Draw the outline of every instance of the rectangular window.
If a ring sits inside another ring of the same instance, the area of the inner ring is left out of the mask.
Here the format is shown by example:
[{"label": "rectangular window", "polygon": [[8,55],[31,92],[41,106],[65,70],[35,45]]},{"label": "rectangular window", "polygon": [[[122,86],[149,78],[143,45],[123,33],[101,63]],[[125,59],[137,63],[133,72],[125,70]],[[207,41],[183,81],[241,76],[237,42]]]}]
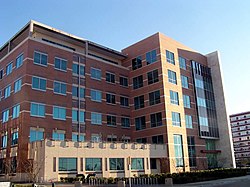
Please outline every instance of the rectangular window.
[{"label": "rectangular window", "polygon": [[43,66],[47,66],[48,60],[48,55],[44,53],[39,53],[41,52],[34,51],[34,64],[42,65]]},{"label": "rectangular window", "polygon": [[107,72],[106,73],[106,81],[110,83],[115,83],[115,74]]},{"label": "rectangular window", "polygon": [[44,132],[41,130],[40,130],[36,129],[38,130],[30,128],[30,136],[29,136],[30,138],[30,142],[39,141],[44,139]]},{"label": "rectangular window", "polygon": [[172,64],[175,65],[174,53],[171,52],[167,50],[166,51],[167,62]]},{"label": "rectangular window", "polygon": [[80,76],[84,76],[85,74],[85,66],[81,65],[80,66],[80,70],[79,68],[79,64],[73,64],[72,67],[72,71],[73,75],[79,75],[80,72]]},{"label": "rectangular window", "polygon": [[186,70],[186,60],[182,57],[179,56],[179,64],[180,68]]},{"label": "rectangular window", "polygon": [[163,135],[160,135],[156,136],[152,136],[152,143],[155,144],[163,144],[164,140],[163,142]]},{"label": "rectangular window", "polygon": [[91,112],[91,124],[95,124],[100,125],[102,124],[102,114],[101,113],[97,113]]},{"label": "rectangular window", "polygon": [[151,123],[151,127],[163,126],[162,125],[162,116],[161,112],[158,113],[150,114]]},{"label": "rectangular window", "polygon": [[129,98],[121,96],[120,99],[120,105],[122,106],[129,107]]},{"label": "rectangular window", "polygon": [[9,75],[12,71],[13,67],[13,63],[12,62],[10,63],[6,66],[6,75]]},{"label": "rectangular window", "polygon": [[183,88],[187,88],[187,90],[189,86],[188,85],[188,77],[181,75],[181,80],[182,86]]},{"label": "rectangular window", "polygon": [[53,157],[53,172],[56,172],[56,159],[57,161],[56,157]]},{"label": "rectangular window", "polygon": [[30,112],[31,116],[40,117],[45,117],[45,105],[40,103],[31,103],[31,105]]},{"label": "rectangular window", "polygon": [[146,60],[147,64],[151,64],[157,61],[157,57],[156,50],[152,50],[152,51],[146,53]]},{"label": "rectangular window", "polygon": [[53,119],[64,120],[66,120],[66,108],[64,107],[53,106]]},{"label": "rectangular window", "polygon": [[101,91],[97,90],[91,90],[91,99],[92,101],[101,102],[102,96],[102,95]]},{"label": "rectangular window", "polygon": [[177,84],[176,73],[174,71],[168,70],[168,80],[170,83]]},{"label": "rectangular window", "polygon": [[136,130],[141,130],[146,129],[146,121],[145,116],[141,116],[143,117],[139,117],[135,118],[135,122]]},{"label": "rectangular window", "polygon": [[185,115],[185,120],[186,128],[193,128],[192,123],[192,116],[188,115]]},{"label": "rectangular window", "polygon": [[124,170],[124,158],[109,158],[109,167],[110,165],[109,169],[112,170]]},{"label": "rectangular window", "polygon": [[128,87],[128,78],[126,77],[120,77],[120,85],[126,87]]},{"label": "rectangular window", "polygon": [[19,55],[16,59],[16,68],[20,68],[18,67],[22,66],[23,62],[23,54]]},{"label": "rectangular window", "polygon": [[2,148],[6,148],[7,146],[7,135],[3,135],[5,136],[2,136],[1,141],[2,139],[2,145],[1,146]]},{"label": "rectangular window", "polygon": [[134,98],[134,106],[135,110],[142,108],[144,108],[144,95],[140,96],[138,96]]},{"label": "rectangular window", "polygon": [[55,57],[54,62],[55,69],[63,71],[67,71],[67,60]]},{"label": "rectangular window", "polygon": [[18,79],[20,80],[15,81],[14,86],[14,93],[16,93],[21,90],[22,83],[22,79]]},{"label": "rectangular window", "polygon": [[55,81],[54,82],[54,93],[65,95],[66,95],[66,89],[67,91],[66,83]]},{"label": "rectangular window", "polygon": [[125,128],[129,128],[130,126],[130,119],[127,117],[121,117],[121,126]]},{"label": "rectangular window", "polygon": [[116,126],[116,116],[107,115],[107,125],[110,126]]},{"label": "rectangular window", "polygon": [[142,60],[141,56],[137,56],[139,57],[132,59],[132,70],[134,70],[138,69],[142,67]]},{"label": "rectangular window", "polygon": [[193,136],[188,136],[187,139],[188,146],[189,162],[190,167],[195,167],[196,165],[196,157],[195,144],[195,140]]},{"label": "rectangular window", "polygon": [[4,123],[8,121],[9,119],[9,110],[6,110],[2,112],[2,123]]},{"label": "rectangular window", "polygon": [[20,113],[20,105],[17,105],[13,107],[13,111],[12,118],[14,119],[19,117]]},{"label": "rectangular window", "polygon": [[141,87],[143,87],[143,76],[141,75],[137,77],[134,77],[133,80],[133,89],[137,89]]},{"label": "rectangular window", "polygon": [[170,101],[172,104],[179,105],[179,101],[178,92],[177,92],[170,90]]},{"label": "rectangular window", "polygon": [[147,138],[140,138],[136,139],[137,144],[138,143],[142,143],[146,144],[147,142]]},{"label": "rectangular window", "polygon": [[208,126],[208,118],[199,116],[199,125],[202,126]]},{"label": "rectangular window", "polygon": [[102,171],[102,159],[100,158],[85,158],[85,171]]},{"label": "rectangular window", "polygon": [[190,97],[191,96],[183,95],[183,103],[185,108],[191,108]]},{"label": "rectangular window", "polygon": [[144,158],[131,158],[131,169],[134,170],[144,170]]},{"label": "rectangular window", "polygon": [[182,167],[184,166],[183,153],[183,146],[182,139],[182,135],[174,135],[174,145],[175,155],[176,167]]},{"label": "rectangular window", "polygon": [[201,107],[206,107],[206,99],[199,97],[197,97],[197,105]]},{"label": "rectangular window", "polygon": [[[77,86],[72,86],[72,97],[78,97],[78,96],[80,93],[80,97],[80,98],[84,98],[85,96],[85,89],[81,87],[80,86],[80,90],[79,89],[79,87]],[[81,91],[79,92],[81,93],[78,92]]]},{"label": "rectangular window", "polygon": [[177,126],[181,127],[181,124],[180,113],[174,112],[172,112],[172,124],[173,126]]},{"label": "rectangular window", "polygon": [[155,83],[159,81],[158,72],[157,68],[156,70],[151,71],[147,73],[148,83],[148,85]]},{"label": "rectangular window", "polygon": [[74,172],[72,171],[76,172],[77,170],[77,158],[59,158],[59,170],[57,171],[67,171]]},{"label": "rectangular window", "polygon": [[53,140],[64,141],[65,139],[65,133],[63,132],[54,131],[52,134],[52,138]]},{"label": "rectangular window", "polygon": [[14,132],[13,132],[11,136],[11,145],[15,145],[18,144],[18,131]]},{"label": "rectangular window", "polygon": [[[73,109],[72,112],[72,122],[77,123],[77,122],[84,123],[85,121],[85,112],[83,111],[81,111]],[[79,120],[80,117],[80,122]]]},{"label": "rectangular window", "polygon": [[39,77],[37,77],[33,76],[32,79],[32,89],[34,89],[42,91],[46,91],[46,79]]},{"label": "rectangular window", "polygon": [[99,80],[101,80],[101,70],[99,69],[91,68],[91,78]]},{"label": "rectangular window", "polygon": [[91,134],[91,141],[94,142],[101,142],[102,140],[102,138],[100,134]]},{"label": "rectangular window", "polygon": [[157,169],[157,159],[155,158],[150,158],[150,169]]},{"label": "rectangular window", "polygon": [[149,94],[149,103],[150,105],[154,105],[160,103],[161,102],[160,97],[160,91],[158,90],[150,93]]},{"label": "rectangular window", "polygon": [[4,70],[2,68],[0,71],[0,80],[3,79]]},{"label": "rectangular window", "polygon": [[116,101],[115,96],[116,95],[112,94],[107,93],[106,96],[106,102],[112,104],[116,104]]},{"label": "rectangular window", "polygon": [[78,133],[72,133],[72,141],[75,142],[84,142],[85,140],[85,136],[82,134],[80,134],[80,137]]},{"label": "rectangular window", "polygon": [[5,99],[9,97],[11,93],[11,85],[9,85],[5,88],[4,93],[4,97]]}]

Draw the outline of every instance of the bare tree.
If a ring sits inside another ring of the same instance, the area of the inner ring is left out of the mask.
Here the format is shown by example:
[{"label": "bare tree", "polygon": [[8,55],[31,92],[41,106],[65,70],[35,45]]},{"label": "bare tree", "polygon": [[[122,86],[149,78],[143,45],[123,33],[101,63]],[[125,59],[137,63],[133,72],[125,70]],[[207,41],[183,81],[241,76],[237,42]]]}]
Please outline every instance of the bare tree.
[{"label": "bare tree", "polygon": [[6,176],[5,176],[8,181],[10,181],[12,176],[14,176],[16,172],[17,163],[16,162],[15,158],[6,158],[3,163],[3,167],[5,171]]}]

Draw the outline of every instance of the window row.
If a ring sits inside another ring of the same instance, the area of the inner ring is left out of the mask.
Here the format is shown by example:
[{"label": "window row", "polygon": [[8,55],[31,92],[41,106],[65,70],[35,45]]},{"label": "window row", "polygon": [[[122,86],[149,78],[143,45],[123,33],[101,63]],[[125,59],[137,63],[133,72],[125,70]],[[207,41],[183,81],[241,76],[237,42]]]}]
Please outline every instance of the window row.
[{"label": "window row", "polygon": [[[157,69],[152,71],[151,71],[147,73],[147,75],[148,85],[158,82],[159,82],[158,70]],[[143,87],[143,75],[139,75],[141,76],[134,77],[133,80],[133,89],[137,89]]]},{"label": "window row", "polygon": [[[19,117],[20,113],[20,104],[16,105],[12,108],[12,119],[15,119]],[[2,123],[5,123],[9,121],[9,119],[10,109],[6,110],[5,109],[2,113]]]},{"label": "window row", "polygon": [[[171,104],[178,105],[179,105],[179,96],[178,92],[176,92],[172,90],[170,90],[170,100]],[[186,95],[183,95],[183,104],[185,108],[191,108],[191,105],[190,96]]]},{"label": "window row", "polygon": [[[15,81],[14,84],[14,93],[16,93],[20,91],[21,89],[22,83],[22,79],[19,79]],[[11,85],[9,85],[5,87],[3,93],[3,95],[4,99],[5,99],[9,97],[10,97],[12,91],[11,89]],[[0,100],[1,102],[2,93],[1,89],[0,92]]]},{"label": "window row", "polygon": [[[160,96],[161,98],[160,91],[161,90],[156,90],[158,91],[150,92],[149,95],[149,105],[151,106],[157,104],[159,104],[161,101]],[[134,97],[134,109],[136,110],[142,108],[146,107],[145,106],[144,101],[144,95],[142,95],[140,96]]]},{"label": "window row", "polygon": [[[17,132],[16,130],[12,132],[11,135],[11,139],[9,139],[11,142],[10,141],[12,147],[13,146],[18,144],[18,130]],[[8,144],[8,139],[8,138],[7,134],[3,134],[1,137],[1,148],[6,148]]]}]

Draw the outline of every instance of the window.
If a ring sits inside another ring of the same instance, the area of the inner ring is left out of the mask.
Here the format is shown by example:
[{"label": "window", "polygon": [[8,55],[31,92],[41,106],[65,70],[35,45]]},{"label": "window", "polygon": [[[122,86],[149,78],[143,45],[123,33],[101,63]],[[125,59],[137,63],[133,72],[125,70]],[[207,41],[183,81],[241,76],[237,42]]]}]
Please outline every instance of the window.
[{"label": "window", "polygon": [[174,53],[171,52],[167,50],[166,51],[167,62],[171,63],[171,64],[175,65]]},{"label": "window", "polygon": [[154,105],[160,103],[161,102],[160,97],[160,91],[158,90],[150,93],[149,94],[149,103],[150,105]]},{"label": "window", "polygon": [[2,68],[0,71],[0,81],[3,77],[4,71]]},{"label": "window", "polygon": [[64,141],[65,139],[65,133],[63,132],[57,131],[53,131],[52,135],[52,139],[55,140]]},{"label": "window", "polygon": [[102,124],[102,114],[101,113],[97,113],[91,112],[91,124],[95,124],[100,125]]},{"label": "window", "polygon": [[178,92],[177,92],[170,90],[170,101],[172,104],[179,105],[179,101]]},{"label": "window", "polygon": [[85,74],[85,66],[81,65],[80,66],[80,70],[79,68],[79,64],[73,64],[72,67],[72,71],[73,75],[79,75],[80,72],[80,76],[84,76]]},{"label": "window", "polygon": [[1,139],[2,139],[2,143],[1,147],[4,148],[8,147],[7,146],[7,135],[3,135]]},{"label": "window", "polygon": [[141,74],[140,76],[133,78],[133,89],[137,89],[141,87],[143,87],[143,77]]},{"label": "window", "polygon": [[128,78],[126,77],[120,77],[120,85],[126,87],[128,87]]},{"label": "window", "polygon": [[106,81],[110,83],[115,83],[115,74],[114,74],[107,72],[106,73]]},{"label": "window", "polygon": [[208,126],[208,118],[199,116],[199,125],[202,126]]},{"label": "window", "polygon": [[155,158],[150,158],[150,169],[157,169],[157,159]]},{"label": "window", "polygon": [[163,144],[164,143],[163,139],[163,135],[160,135],[156,136],[152,136],[152,143],[155,144]]},{"label": "window", "polygon": [[12,118],[14,119],[19,117],[20,111],[20,105],[17,105],[13,107],[13,111]]},{"label": "window", "polygon": [[121,126],[125,128],[129,128],[130,126],[130,119],[127,117],[121,117]]},{"label": "window", "polygon": [[23,54],[19,55],[16,59],[16,68],[20,68],[18,67],[22,66],[23,62]]},{"label": "window", "polygon": [[9,97],[11,92],[11,85],[8,85],[5,89],[4,93],[4,97],[5,99]]},{"label": "window", "polygon": [[151,127],[163,126],[162,125],[162,116],[161,112],[158,113],[150,114],[151,123]]},{"label": "window", "polygon": [[37,90],[46,91],[46,79],[38,77],[34,77],[33,75],[32,80],[32,88]]},{"label": "window", "polygon": [[191,108],[190,97],[191,96],[183,95],[183,101],[184,107],[189,108]]},{"label": "window", "polygon": [[134,106],[135,110],[142,108],[144,108],[144,95],[136,97],[134,99]]},{"label": "window", "polygon": [[168,80],[170,83],[177,84],[176,73],[174,71],[168,70]]},{"label": "window", "polygon": [[131,158],[131,169],[134,170],[144,170],[144,158]]},{"label": "window", "polygon": [[203,98],[197,97],[197,105],[201,107],[206,107],[206,100]]},{"label": "window", "polygon": [[155,62],[156,62],[157,58],[156,54],[156,50],[152,50],[152,51],[146,53],[146,60],[147,64],[151,64]]},{"label": "window", "polygon": [[54,82],[54,93],[65,95],[66,95],[66,91],[67,87],[66,88],[66,83],[55,81]]},{"label": "window", "polygon": [[189,162],[190,167],[195,167],[196,165],[196,157],[195,144],[195,140],[193,136],[188,136],[187,139],[188,146]]},{"label": "window", "polygon": [[116,116],[107,115],[107,125],[110,126],[116,126]]},{"label": "window", "polygon": [[137,144],[138,143],[142,143],[146,144],[147,142],[147,138],[140,138],[136,139]]},{"label": "window", "polygon": [[179,126],[180,127],[181,126],[180,113],[174,112],[172,112],[172,125],[175,126]]},{"label": "window", "polygon": [[14,93],[15,93],[21,90],[22,83],[22,79],[18,79],[20,80],[15,81],[14,86]]},{"label": "window", "polygon": [[102,95],[101,91],[97,90],[91,90],[91,99],[92,101],[101,102],[102,96]]},{"label": "window", "polygon": [[47,66],[48,60],[48,55],[46,54],[35,51],[34,54],[34,64],[43,65],[43,66]]},{"label": "window", "polygon": [[11,145],[15,145],[18,144],[18,132],[16,131],[17,132],[13,132],[11,136],[12,137],[11,140]]},{"label": "window", "polygon": [[141,116],[143,117],[139,117],[135,118],[135,122],[136,130],[141,130],[146,129],[146,123],[145,116]]},{"label": "window", "polygon": [[120,99],[120,105],[122,106],[129,107],[129,98],[121,96]]},{"label": "window", "polygon": [[6,68],[6,75],[9,75],[12,71],[13,67],[13,63],[12,62],[8,64]]},{"label": "window", "polygon": [[99,69],[91,68],[91,78],[99,80],[101,80],[101,70]]},{"label": "window", "polygon": [[62,70],[63,71],[67,71],[67,61],[63,59],[55,57],[54,61],[55,69]]},{"label": "window", "polygon": [[[85,96],[85,89],[81,87],[80,86],[80,90],[79,89],[79,87],[77,86],[72,86],[72,97],[78,97],[78,96],[80,93],[80,97],[80,98],[84,98]],[[78,92],[81,91],[79,92],[81,93]]]},{"label": "window", "polygon": [[187,88],[187,90],[189,86],[188,85],[188,77],[181,75],[181,80],[182,86],[183,88]]},{"label": "window", "polygon": [[148,83],[148,85],[155,83],[159,81],[158,74],[158,70],[157,69],[150,72],[147,73]]},{"label": "window", "polygon": [[59,158],[59,170],[57,171],[71,171],[69,172],[75,171],[76,173],[77,169],[77,158]]},{"label": "window", "polygon": [[142,60],[141,56],[137,56],[139,57],[132,59],[132,70],[134,70],[138,69],[142,67]]},{"label": "window", "polygon": [[184,69],[185,71],[186,69],[186,60],[184,58],[179,56],[179,64],[180,68]]},{"label": "window", "polygon": [[8,121],[9,119],[9,110],[6,110],[2,112],[2,123],[4,123]]},{"label": "window", "polygon": [[186,128],[193,128],[192,123],[192,116],[188,115],[185,115],[185,120]]},{"label": "window", "polygon": [[112,170],[124,170],[124,158],[109,158],[109,169]]},{"label": "window", "polygon": [[85,161],[85,170],[88,171],[102,171],[102,162],[101,158],[86,158]]},{"label": "window", "polygon": [[[72,122],[76,122],[74,123],[78,122],[83,123],[85,122],[85,115],[84,111],[81,111],[73,109],[72,112]],[[79,120],[80,117],[80,122]]]},{"label": "window", "polygon": [[66,120],[66,108],[63,107],[53,106],[53,119],[64,120]]},{"label": "window", "polygon": [[176,167],[182,167],[184,166],[183,155],[182,139],[182,135],[174,135],[174,145],[175,155]]},{"label": "window", "polygon": [[112,94],[107,93],[106,96],[106,102],[112,104],[116,104],[115,97],[115,96],[116,95]]},{"label": "window", "polygon": [[101,135],[99,134],[91,134],[91,141],[94,142],[101,142],[102,140]]},{"label": "window", "polygon": [[75,142],[84,142],[85,140],[85,136],[82,134],[80,134],[80,137],[78,133],[72,133],[72,141]]},{"label": "window", "polygon": [[45,105],[40,103],[31,103],[31,107],[30,112],[31,110],[31,116],[40,117],[45,117]]},{"label": "window", "polygon": [[38,129],[32,129],[31,127],[30,132],[30,137],[29,135],[30,139],[30,142],[39,141],[44,139],[44,132],[42,130]]}]

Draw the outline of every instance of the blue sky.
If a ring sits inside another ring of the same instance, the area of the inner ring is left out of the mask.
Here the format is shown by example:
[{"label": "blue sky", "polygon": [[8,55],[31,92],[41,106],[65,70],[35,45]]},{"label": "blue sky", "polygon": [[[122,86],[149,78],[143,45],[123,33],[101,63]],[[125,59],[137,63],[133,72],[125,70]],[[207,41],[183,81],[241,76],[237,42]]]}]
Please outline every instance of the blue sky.
[{"label": "blue sky", "polygon": [[204,54],[217,50],[221,52],[222,65],[222,69],[224,77],[224,91],[225,91],[228,114],[247,111],[250,111],[250,99],[247,97],[250,92],[250,75],[249,71],[250,67],[250,54],[249,50],[250,42],[250,1],[222,0],[178,0],[174,1],[168,0],[69,0],[43,0],[41,1],[29,0],[22,1],[12,0],[2,1],[0,5],[0,47],[31,19],[35,20],[56,28],[112,48],[119,50],[159,31],[172,38]]}]

